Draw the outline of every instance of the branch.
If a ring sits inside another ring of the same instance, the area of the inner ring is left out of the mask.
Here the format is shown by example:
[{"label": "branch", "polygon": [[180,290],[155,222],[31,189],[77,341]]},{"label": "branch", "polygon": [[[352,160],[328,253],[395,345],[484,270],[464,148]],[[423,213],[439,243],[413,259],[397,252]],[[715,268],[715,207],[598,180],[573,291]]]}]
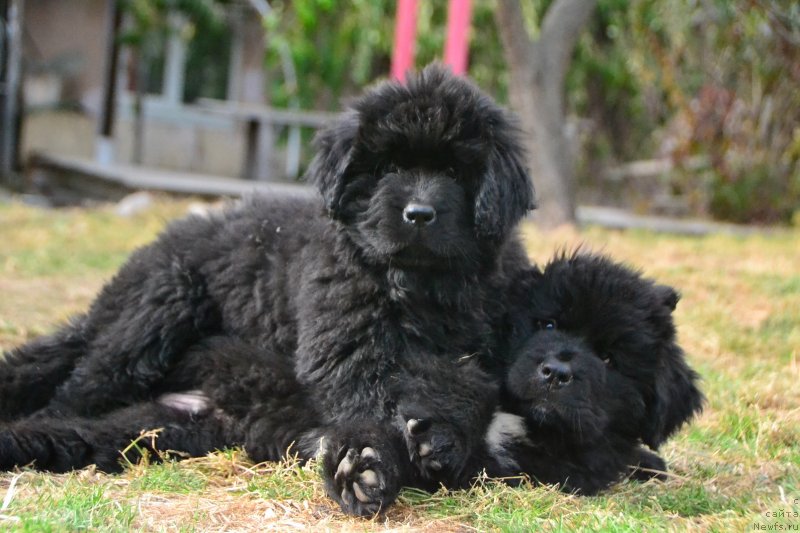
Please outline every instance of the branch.
[{"label": "branch", "polygon": [[495,11],[495,15],[504,49],[507,55],[509,67],[526,67],[526,71],[530,71],[530,65],[532,61],[534,43],[529,36],[525,27],[523,14],[518,0],[500,0]]},{"label": "branch", "polygon": [[552,83],[558,86],[562,86],[575,47],[583,28],[588,21],[597,3],[597,0],[555,0],[548,9],[543,20],[539,41],[544,55],[544,69]]}]

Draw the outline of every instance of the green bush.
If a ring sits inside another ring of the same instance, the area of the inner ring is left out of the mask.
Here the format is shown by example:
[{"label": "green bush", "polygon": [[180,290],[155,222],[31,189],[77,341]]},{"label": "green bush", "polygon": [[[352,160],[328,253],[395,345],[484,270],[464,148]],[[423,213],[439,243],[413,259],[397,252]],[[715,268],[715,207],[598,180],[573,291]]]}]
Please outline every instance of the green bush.
[{"label": "green bush", "polygon": [[800,197],[796,186],[792,187],[792,182],[773,167],[761,161],[748,166],[735,175],[728,176],[715,172],[711,185],[709,208],[711,213],[715,218],[743,223],[749,222],[764,223],[791,223],[794,210],[800,208]]}]

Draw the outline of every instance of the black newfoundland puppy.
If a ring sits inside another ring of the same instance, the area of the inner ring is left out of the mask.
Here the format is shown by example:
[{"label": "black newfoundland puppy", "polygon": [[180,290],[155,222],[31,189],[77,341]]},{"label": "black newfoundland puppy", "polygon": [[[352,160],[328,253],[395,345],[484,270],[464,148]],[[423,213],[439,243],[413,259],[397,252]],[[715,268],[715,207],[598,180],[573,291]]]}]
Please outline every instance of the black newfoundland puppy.
[{"label": "black newfoundland puppy", "polygon": [[489,473],[500,478],[525,473],[540,483],[559,484],[563,490],[593,494],[629,474],[640,480],[662,475],[667,466],[653,451],[703,407],[703,397],[696,385],[698,376],[687,364],[677,341],[672,315],[680,296],[669,286],[657,284],[629,269],[602,256],[578,254],[556,258],[529,280],[530,284],[523,292],[527,319],[518,323],[519,343],[508,367],[501,396],[503,412],[496,414],[487,436],[491,458]]},{"label": "black newfoundland puppy", "polygon": [[[513,233],[516,223],[533,206],[533,190],[524,165],[516,130],[505,112],[465,80],[434,66],[402,84],[385,83],[364,94],[339,120],[317,137],[318,152],[308,173],[323,198],[253,198],[217,216],[188,218],[172,224],[154,243],[136,251],[97,297],[88,312],[53,334],[11,350],[0,364],[0,418],[10,422],[33,414],[37,419],[19,423],[37,430],[30,434],[7,427],[0,438],[0,463],[7,468],[34,460],[40,468],[67,469],[93,460],[82,447],[71,448],[47,432],[51,426],[69,425],[70,416],[94,421],[119,408],[139,409],[149,401],[188,385],[169,379],[179,373],[187,354],[199,341],[219,335],[235,338],[273,354],[282,354],[326,426],[324,462],[331,494],[349,513],[370,514],[392,502],[399,489],[400,469],[407,463],[397,409],[403,396],[404,367],[434,359],[454,360],[467,353],[492,358],[492,325],[507,281],[527,262]],[[452,418],[450,432],[467,436],[491,418],[492,406],[482,394]],[[356,483],[367,470],[375,488],[366,494]],[[148,415],[147,426],[158,425],[160,410]],[[471,439],[460,440],[468,457]]]}]

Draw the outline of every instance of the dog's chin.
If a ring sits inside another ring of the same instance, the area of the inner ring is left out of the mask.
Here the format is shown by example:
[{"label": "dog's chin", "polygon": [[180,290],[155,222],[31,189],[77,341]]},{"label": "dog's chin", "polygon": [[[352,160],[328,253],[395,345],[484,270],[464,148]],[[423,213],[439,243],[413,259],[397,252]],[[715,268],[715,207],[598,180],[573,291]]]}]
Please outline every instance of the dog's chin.
[{"label": "dog's chin", "polygon": [[421,244],[414,243],[400,247],[390,255],[389,264],[393,267],[408,270],[415,270],[419,269],[432,270],[444,270],[450,265],[452,265],[452,261]]},{"label": "dog's chin", "polygon": [[372,262],[395,269],[413,271],[424,271],[429,274],[442,273],[456,273],[466,271],[474,267],[475,261],[470,261],[469,257],[462,254],[454,255],[452,250],[444,246],[435,246],[436,243],[421,239],[410,239],[403,241],[393,241],[361,235],[360,244],[366,256],[370,258]]},{"label": "dog's chin", "polygon": [[608,416],[599,407],[585,402],[566,404],[558,399],[543,397],[527,405],[524,414],[527,421],[531,426],[539,428],[539,431],[562,436],[565,440],[577,444],[590,443],[604,433],[608,426]]}]

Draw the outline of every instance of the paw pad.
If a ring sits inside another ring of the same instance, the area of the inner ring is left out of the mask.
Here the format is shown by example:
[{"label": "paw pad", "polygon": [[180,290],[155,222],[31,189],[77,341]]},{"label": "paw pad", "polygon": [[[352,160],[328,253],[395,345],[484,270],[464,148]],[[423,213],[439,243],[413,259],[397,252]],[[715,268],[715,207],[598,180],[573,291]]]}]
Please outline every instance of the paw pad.
[{"label": "paw pad", "polygon": [[343,503],[349,510],[361,515],[374,515],[380,510],[384,497],[385,482],[380,467],[380,456],[372,447],[365,447],[360,450],[353,448],[349,448],[339,462],[334,478],[338,490]]}]

